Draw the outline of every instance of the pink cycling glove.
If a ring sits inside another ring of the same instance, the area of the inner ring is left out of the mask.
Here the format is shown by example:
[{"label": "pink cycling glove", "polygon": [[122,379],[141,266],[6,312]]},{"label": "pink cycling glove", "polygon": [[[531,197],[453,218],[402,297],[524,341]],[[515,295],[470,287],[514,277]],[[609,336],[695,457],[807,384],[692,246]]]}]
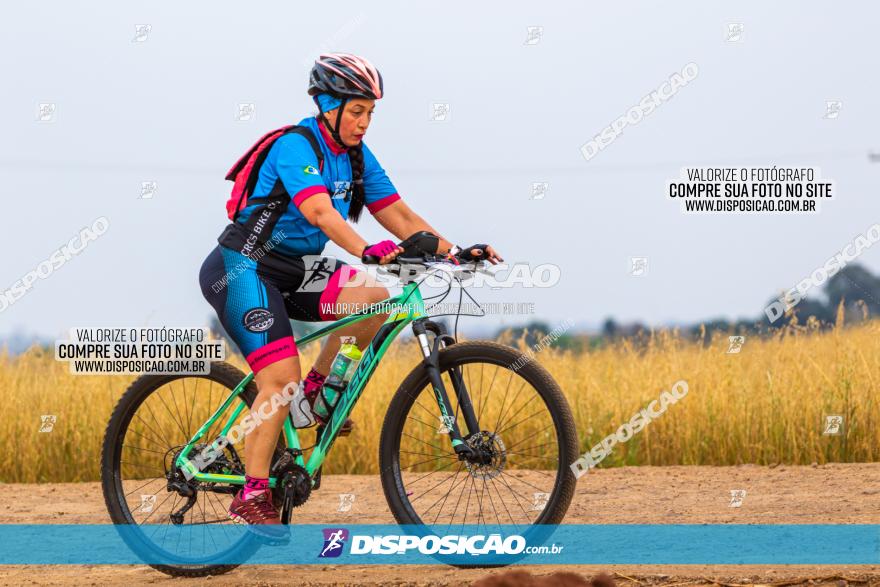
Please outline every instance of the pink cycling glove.
[{"label": "pink cycling glove", "polygon": [[362,257],[369,255],[380,257],[387,255],[396,251],[397,246],[392,240],[385,240],[376,244],[367,246],[362,253]]}]

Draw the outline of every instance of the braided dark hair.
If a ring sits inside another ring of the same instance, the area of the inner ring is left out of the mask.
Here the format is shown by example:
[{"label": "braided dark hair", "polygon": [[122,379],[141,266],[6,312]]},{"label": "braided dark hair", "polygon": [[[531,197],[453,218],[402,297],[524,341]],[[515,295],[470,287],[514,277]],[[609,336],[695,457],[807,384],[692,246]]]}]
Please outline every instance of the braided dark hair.
[{"label": "braided dark hair", "polygon": [[353,223],[357,223],[362,212],[365,202],[365,198],[363,181],[364,165],[364,159],[362,147],[362,143],[359,142],[356,146],[348,148],[348,153],[351,166],[352,176],[352,198],[349,210],[348,217]]}]

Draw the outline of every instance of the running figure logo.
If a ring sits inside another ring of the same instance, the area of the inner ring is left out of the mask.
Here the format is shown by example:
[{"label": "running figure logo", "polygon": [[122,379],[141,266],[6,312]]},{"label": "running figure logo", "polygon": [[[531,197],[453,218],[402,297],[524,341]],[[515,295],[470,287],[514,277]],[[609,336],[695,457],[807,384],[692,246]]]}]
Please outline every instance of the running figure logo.
[{"label": "running figure logo", "polygon": [[[335,260],[316,255],[304,255],[303,262],[306,267],[306,276],[297,291],[300,292],[321,292],[326,288],[327,281],[332,274],[335,267]],[[333,262],[333,269],[328,265]]]},{"label": "running figure logo", "polygon": [[822,435],[842,435],[843,415],[825,415],[825,425]]},{"label": "running figure logo", "polygon": [[347,512],[351,511],[355,498],[355,494],[339,494],[340,504],[337,509],[338,512]]},{"label": "running figure logo", "polygon": [[744,344],[745,340],[745,336],[729,336],[729,347],[726,354],[736,354],[740,353]]},{"label": "running figure logo", "polygon": [[349,530],[341,528],[323,529],[324,541],[323,548],[318,558],[331,558],[340,556],[343,550],[344,545],[349,537]]}]

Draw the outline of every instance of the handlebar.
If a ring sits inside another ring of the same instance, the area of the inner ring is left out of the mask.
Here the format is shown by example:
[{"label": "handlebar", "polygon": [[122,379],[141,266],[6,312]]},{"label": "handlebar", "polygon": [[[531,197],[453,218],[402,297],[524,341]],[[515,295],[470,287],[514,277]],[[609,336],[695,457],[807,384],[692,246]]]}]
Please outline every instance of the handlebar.
[{"label": "handlebar", "polygon": [[[399,255],[390,263],[385,265],[425,265],[441,263],[455,266],[456,264],[448,259],[445,255],[434,255],[427,254],[420,256],[413,256],[407,257]],[[459,260],[459,264],[471,267],[481,267],[489,264],[487,260],[473,261],[467,261]],[[379,265],[380,257],[373,255],[363,255],[361,261],[365,264]]]},{"label": "handlebar", "polygon": [[[390,263],[388,265],[396,263],[399,264],[423,264],[427,262],[441,262],[448,261],[444,256],[436,255],[426,255],[428,254],[418,257],[406,257],[399,255]],[[361,261],[365,264],[379,265],[381,257],[373,255],[363,255]]]},{"label": "handlebar", "polygon": [[[398,256],[390,263],[383,265],[377,265],[378,258],[373,256],[374,261],[369,263],[367,258],[372,256],[365,256],[361,259],[365,264],[374,264],[391,274],[403,277],[403,267],[416,267],[429,268],[441,265],[456,273],[468,274],[481,273],[491,273],[492,264],[488,260],[472,261],[461,261],[457,264],[449,260],[446,256],[425,254],[427,255],[412,257]],[[409,280],[422,271],[414,273],[409,269],[407,279]]]}]

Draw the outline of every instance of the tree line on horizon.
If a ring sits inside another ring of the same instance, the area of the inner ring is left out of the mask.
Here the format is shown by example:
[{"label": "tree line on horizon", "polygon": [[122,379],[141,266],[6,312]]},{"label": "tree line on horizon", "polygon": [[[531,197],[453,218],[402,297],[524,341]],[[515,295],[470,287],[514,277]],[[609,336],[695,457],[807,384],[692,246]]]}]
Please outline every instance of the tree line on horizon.
[{"label": "tree line on horizon", "polygon": [[[803,298],[782,317],[772,322],[765,312],[753,318],[743,318],[733,321],[722,318],[709,319],[693,324],[675,327],[681,335],[693,340],[709,342],[714,335],[766,336],[777,332],[783,328],[802,327],[808,324],[819,330],[832,328],[841,317],[845,324],[857,323],[880,315],[880,278],[858,263],[846,266],[826,281],[818,294],[811,294]],[[599,347],[616,340],[627,339],[637,342],[645,339],[658,330],[670,330],[670,327],[653,328],[641,322],[622,324],[610,316],[604,320],[600,332],[591,334],[567,331],[553,341],[553,347],[580,350]],[[523,340],[529,347],[537,344],[554,329],[551,324],[541,320],[535,320],[521,326],[498,329],[495,337],[510,340]],[[781,291],[779,296],[771,296],[766,305],[781,298]]]}]

